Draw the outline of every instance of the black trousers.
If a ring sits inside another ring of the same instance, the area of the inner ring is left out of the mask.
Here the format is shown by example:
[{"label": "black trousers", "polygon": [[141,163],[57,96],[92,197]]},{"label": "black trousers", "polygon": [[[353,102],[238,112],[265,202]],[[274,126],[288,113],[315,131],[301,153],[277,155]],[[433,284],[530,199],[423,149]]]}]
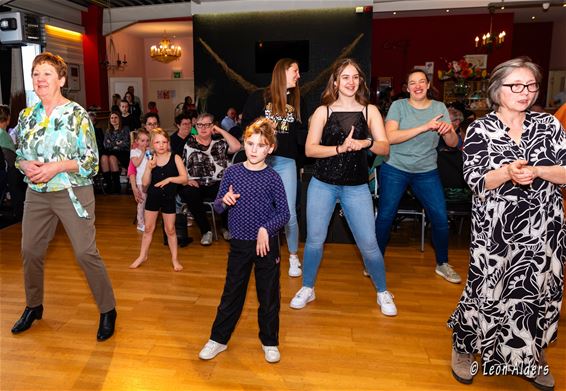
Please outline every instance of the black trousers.
[{"label": "black trousers", "polygon": [[269,242],[270,252],[264,257],[256,256],[256,241],[247,241],[234,239],[230,240],[230,250],[228,260],[226,280],[221,300],[213,326],[210,339],[222,344],[227,344],[233,332],[240,317],[244,304],[248,285],[253,264],[255,267],[256,290],[259,303],[258,313],[259,337],[264,346],[278,346],[280,298],[280,265],[279,242],[277,237],[272,237]]},{"label": "black trousers", "polygon": [[[182,201],[187,204],[188,207],[197,224],[202,235],[211,230],[211,227],[206,215],[207,207],[202,203],[206,200],[214,200],[216,197],[220,186],[220,182],[215,182],[214,184],[207,186],[200,185],[199,187],[188,186],[188,185],[179,190],[179,195]],[[222,220],[222,224],[225,229],[227,226],[227,214],[223,213],[221,216]]]}]

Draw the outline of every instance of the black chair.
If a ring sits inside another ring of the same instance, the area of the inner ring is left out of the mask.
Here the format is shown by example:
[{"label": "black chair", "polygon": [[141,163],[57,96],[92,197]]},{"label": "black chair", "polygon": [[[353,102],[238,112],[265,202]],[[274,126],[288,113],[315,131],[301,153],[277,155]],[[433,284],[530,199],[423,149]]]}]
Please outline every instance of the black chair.
[{"label": "black chair", "polygon": [[461,150],[444,150],[438,152],[438,169],[440,178],[444,188],[448,218],[450,222],[459,219],[459,234],[461,234],[465,217],[471,216],[471,192],[464,178],[463,171],[463,159]]}]

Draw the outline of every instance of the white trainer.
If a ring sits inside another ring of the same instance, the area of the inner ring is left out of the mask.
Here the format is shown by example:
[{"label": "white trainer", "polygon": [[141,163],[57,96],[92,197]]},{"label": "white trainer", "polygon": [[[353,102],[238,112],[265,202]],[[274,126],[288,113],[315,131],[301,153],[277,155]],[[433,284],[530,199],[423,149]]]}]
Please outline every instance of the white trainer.
[{"label": "white trainer", "polygon": [[207,231],[202,237],[200,243],[204,246],[208,246],[212,244],[213,239],[213,235],[211,231]]},{"label": "white trainer", "polygon": [[435,270],[436,274],[440,275],[441,276],[448,281],[456,284],[461,282],[461,278],[458,273],[454,270],[452,266],[447,263],[445,263],[441,265],[437,265]]},{"label": "white trainer", "polygon": [[227,345],[221,344],[216,342],[212,340],[208,340],[208,341],[202,349],[199,354],[199,358],[203,360],[208,360],[212,359],[218,355],[220,353],[226,350],[227,349]]},{"label": "white trainer", "polygon": [[315,300],[315,293],[313,288],[303,286],[296,294],[293,298],[290,303],[290,307],[294,309],[301,309],[305,307],[307,303],[311,302],[311,301]]},{"label": "white trainer", "polygon": [[262,348],[264,352],[265,356],[265,360],[270,363],[276,363],[280,361],[280,353],[277,346],[264,346],[262,343]]},{"label": "white trainer", "polygon": [[290,277],[298,277],[302,275],[302,271],[300,267],[301,265],[299,258],[297,255],[290,255],[289,260],[289,268],[288,273]]},{"label": "white trainer", "polygon": [[393,300],[394,296],[388,291],[383,292],[378,292],[377,297],[377,303],[380,305],[382,313],[387,316],[397,316],[397,309]]}]

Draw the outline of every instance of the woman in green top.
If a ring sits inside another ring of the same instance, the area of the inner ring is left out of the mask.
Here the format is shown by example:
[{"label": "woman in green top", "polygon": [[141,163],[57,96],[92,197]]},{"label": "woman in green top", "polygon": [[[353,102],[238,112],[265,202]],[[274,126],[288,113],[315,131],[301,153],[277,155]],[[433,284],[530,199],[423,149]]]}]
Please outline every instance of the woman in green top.
[{"label": "woman in green top", "polygon": [[432,239],[436,254],[436,273],[453,283],[459,283],[461,279],[448,263],[448,222],[444,194],[437,168],[437,155],[436,148],[441,137],[447,146],[454,147],[458,144],[458,138],[450,121],[449,113],[444,103],[433,100],[428,97],[430,85],[427,75],[421,70],[414,69],[408,74],[407,81],[409,98],[394,101],[390,108],[385,121],[385,129],[391,146],[389,157],[381,167],[379,175],[380,187],[378,215],[376,219],[376,235],[380,249],[384,255],[390,233],[390,229],[399,207],[399,203],[408,186],[423,206],[432,226]]},{"label": "woman in green top", "polygon": [[25,109],[20,113],[16,130],[18,144],[16,165],[22,171],[29,186],[27,191],[22,224],[22,252],[26,299],[26,307],[21,317],[12,328],[12,333],[17,334],[30,328],[34,320],[42,319],[43,309],[44,263],[48,244],[54,236],[59,220],[63,225],[71,243],[78,262],[84,272],[100,312],[100,320],[97,338],[100,342],[113,336],[116,317],[114,293],[104,264],[96,248],[94,218],[94,197],[92,180],[98,169],[98,154],[94,129],[85,109],[64,97],[60,92],[66,81],[67,66],[62,57],[45,52],[35,57],[32,66],[32,76],[33,88],[40,101],[33,106]]}]

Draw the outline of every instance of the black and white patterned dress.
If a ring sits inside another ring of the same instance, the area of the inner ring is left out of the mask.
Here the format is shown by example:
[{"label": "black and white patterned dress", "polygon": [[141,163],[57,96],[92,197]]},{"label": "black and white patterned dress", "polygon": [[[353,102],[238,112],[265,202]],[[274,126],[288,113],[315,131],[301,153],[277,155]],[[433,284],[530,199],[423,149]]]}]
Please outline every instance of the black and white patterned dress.
[{"label": "black and white patterned dress", "polygon": [[[564,264],[566,252],[566,236],[562,196],[560,186],[538,178],[529,186],[513,185],[510,180],[494,190],[485,190],[485,173],[520,159],[527,160],[529,165],[538,166],[566,165],[566,135],[559,122],[554,116],[545,113],[527,112],[519,145],[508,136],[506,127],[493,112],[470,124],[464,146],[464,176],[474,194],[472,213],[472,233],[470,251],[470,263],[467,283],[457,308],[448,321],[448,326],[453,329],[453,346],[459,352],[481,354],[483,369],[489,371],[490,367],[523,368],[538,364],[540,352],[556,339],[564,284]],[[518,373],[531,377],[528,373]]]}]

